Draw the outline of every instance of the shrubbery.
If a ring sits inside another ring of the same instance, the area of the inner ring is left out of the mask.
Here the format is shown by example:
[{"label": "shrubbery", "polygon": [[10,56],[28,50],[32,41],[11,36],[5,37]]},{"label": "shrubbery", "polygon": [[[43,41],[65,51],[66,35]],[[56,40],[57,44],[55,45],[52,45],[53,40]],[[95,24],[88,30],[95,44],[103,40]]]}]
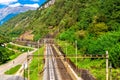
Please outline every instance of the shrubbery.
[{"label": "shrubbery", "polygon": [[10,59],[9,56],[14,55],[12,54],[16,54],[14,52],[9,50],[6,48],[5,49],[5,44],[3,44],[9,41],[9,39],[4,37],[0,35],[0,64],[4,63]]},{"label": "shrubbery", "polygon": [[[69,42],[70,43],[74,43],[76,39],[78,42],[78,47],[82,53],[87,54],[105,54],[105,51],[108,50],[110,55],[110,59],[114,67],[119,67],[118,61],[119,57],[119,52],[120,36],[120,19],[119,21],[120,15],[120,1],[118,0],[96,0],[98,1],[92,0],[75,0],[77,1],[71,0],[56,0],[55,4],[45,9],[40,10],[38,9],[35,11],[29,11],[25,13],[23,13],[18,16],[17,16],[9,21],[2,26],[4,27],[0,27],[0,32],[6,33],[9,35],[15,36],[19,35],[25,31],[30,29],[33,30],[34,38],[35,42],[36,41],[40,38],[53,31],[53,29],[49,29],[49,26],[53,26],[56,32],[59,28],[60,30],[59,38],[62,40],[65,40]],[[12,28],[12,33],[11,31]],[[13,35],[16,34],[18,35]],[[116,56],[117,54],[117,58]]]},{"label": "shrubbery", "polygon": [[9,44],[8,43],[6,47],[16,50],[18,50],[20,52],[27,52],[28,50],[31,51],[33,49],[29,48],[21,47],[15,45]]},{"label": "shrubbery", "polygon": [[0,45],[0,64],[7,62],[10,58],[10,56],[15,54],[15,52],[9,50],[4,47],[1,47]]}]

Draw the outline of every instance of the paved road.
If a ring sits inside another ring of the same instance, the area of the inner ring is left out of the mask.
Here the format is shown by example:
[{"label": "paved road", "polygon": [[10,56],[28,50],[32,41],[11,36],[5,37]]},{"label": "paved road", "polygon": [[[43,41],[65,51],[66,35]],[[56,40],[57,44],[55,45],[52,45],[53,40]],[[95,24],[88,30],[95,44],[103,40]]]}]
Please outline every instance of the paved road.
[{"label": "paved road", "polygon": [[15,76],[11,75],[0,75],[0,80],[28,80],[23,78],[24,77],[13,75]]},{"label": "paved road", "polygon": [[[0,80],[7,80],[7,79],[1,79],[1,76],[3,78],[4,77],[5,78],[6,76],[3,76],[5,71],[5,72],[13,67],[20,64],[23,65],[24,63],[26,63],[27,60],[27,54],[31,54],[36,51],[37,49],[34,49],[34,50],[28,53],[28,52],[24,53],[20,55],[15,59],[11,61],[10,61],[7,63],[2,65],[0,65]],[[8,76],[7,76],[8,77]],[[14,78],[14,77],[13,78]],[[14,80],[14,79],[13,80]]]}]

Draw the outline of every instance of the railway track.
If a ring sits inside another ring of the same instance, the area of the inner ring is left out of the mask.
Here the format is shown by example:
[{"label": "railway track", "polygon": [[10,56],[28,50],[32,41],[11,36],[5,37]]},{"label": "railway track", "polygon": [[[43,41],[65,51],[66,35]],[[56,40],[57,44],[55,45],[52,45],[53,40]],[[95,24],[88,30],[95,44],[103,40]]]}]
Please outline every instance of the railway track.
[{"label": "railway track", "polygon": [[[62,80],[73,80],[70,75],[65,66],[61,60],[62,59],[58,58],[56,60],[59,71],[61,76]],[[51,46],[52,48],[53,53],[55,57],[60,57],[57,52],[53,46]]]},{"label": "railway track", "polygon": [[56,73],[55,66],[54,62],[55,60],[52,55],[53,55],[52,50],[50,45],[47,45],[47,50],[46,48],[47,52],[47,80],[58,80]]},{"label": "railway track", "polygon": [[69,74],[69,73],[66,68],[64,64],[60,58],[56,58],[56,57],[60,57],[55,49],[51,44],[47,44],[46,47],[46,56],[47,54],[45,61],[46,67],[45,65],[46,68],[44,77],[47,77],[45,78],[43,79],[45,80],[73,80]]}]

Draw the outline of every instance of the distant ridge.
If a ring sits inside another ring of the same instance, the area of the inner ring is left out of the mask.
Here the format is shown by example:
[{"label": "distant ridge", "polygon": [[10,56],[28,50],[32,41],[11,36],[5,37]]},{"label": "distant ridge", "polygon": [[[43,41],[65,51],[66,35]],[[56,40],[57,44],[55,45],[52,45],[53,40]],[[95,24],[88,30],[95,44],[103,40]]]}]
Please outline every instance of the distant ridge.
[{"label": "distant ridge", "polygon": [[1,25],[6,22],[10,19],[17,15],[18,13],[14,14],[9,14],[4,18],[1,20],[0,25]]},{"label": "distant ridge", "polygon": [[23,6],[19,6],[17,7],[7,7],[0,9],[0,25],[2,25],[2,24],[10,19],[18,14],[22,12],[25,12],[29,10],[36,10],[38,8],[33,7]]}]

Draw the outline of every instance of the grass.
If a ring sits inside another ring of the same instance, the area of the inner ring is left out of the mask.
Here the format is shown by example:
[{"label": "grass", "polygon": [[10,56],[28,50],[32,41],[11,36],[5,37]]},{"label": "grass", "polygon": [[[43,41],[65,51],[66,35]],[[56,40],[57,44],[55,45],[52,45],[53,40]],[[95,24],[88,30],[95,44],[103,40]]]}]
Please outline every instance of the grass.
[{"label": "grass", "polygon": [[[105,64],[105,59],[93,59],[95,60],[87,59],[79,59],[78,64],[77,64],[79,68],[86,69],[90,71],[90,75],[91,74],[98,80],[105,80],[106,75],[105,70],[106,72],[105,67],[106,69]],[[99,75],[98,76],[98,74],[99,74]]]},{"label": "grass", "polygon": [[10,60],[12,60],[19,56],[21,53],[18,52],[16,53],[15,54],[10,56]]},{"label": "grass", "polygon": [[9,74],[10,75],[14,74],[20,69],[21,65],[18,65],[14,67],[5,72],[5,74]]},{"label": "grass", "polygon": [[[81,69],[85,69],[89,70],[92,75],[98,80],[105,80],[106,74],[105,70],[106,72],[105,68],[106,70],[106,68],[105,64],[106,66],[105,59],[78,59],[77,62],[78,60],[77,67]],[[65,41],[58,41],[60,42],[56,42],[62,47],[63,52],[66,54],[66,50],[67,48],[67,56],[70,57],[68,55],[73,54],[75,55],[75,46],[74,48],[73,44],[71,44]],[[119,73],[120,74],[120,70],[118,67],[118,69],[114,69],[112,70],[112,74],[113,80],[117,79],[118,78],[118,80],[120,79],[120,75],[118,77],[117,75]],[[71,60],[74,64],[76,62],[75,58],[72,58]],[[83,53],[79,53],[81,52],[78,50],[78,54],[81,54]]]},{"label": "grass", "polygon": [[16,45],[8,44],[7,43],[7,47],[20,52],[22,53],[23,52],[27,52],[29,49],[29,51],[34,50],[32,48],[22,47]]},{"label": "grass", "polygon": [[[44,80],[42,78],[43,74],[42,73],[44,65],[43,62],[43,57],[39,58],[41,57],[33,57],[33,58],[30,64],[29,63],[30,75],[30,80]],[[44,53],[44,47],[41,47],[39,50],[39,54],[43,55]],[[33,54],[37,55],[38,53],[38,51],[37,51],[34,53]],[[26,78],[27,76],[27,70],[26,72]],[[39,66],[38,64],[39,62]]]},{"label": "grass", "polygon": [[113,68],[112,71],[112,80],[120,80],[120,68],[116,69]]},{"label": "grass", "polygon": [[[21,54],[28,51],[29,49],[29,51],[34,50],[32,48],[28,48],[23,46],[23,47],[12,44],[7,44],[5,48],[6,50],[7,48],[6,52],[7,50],[10,55],[7,56],[9,56],[7,61],[5,62],[8,62],[14,59],[20,55]],[[1,63],[0,61],[0,65],[3,64],[5,63]]]},{"label": "grass", "polygon": [[7,44],[7,48],[9,48],[15,52],[16,53],[10,56],[10,60],[13,60],[14,59],[24,52],[27,52],[29,50],[30,51],[34,49],[30,48],[22,47],[10,44]]}]

